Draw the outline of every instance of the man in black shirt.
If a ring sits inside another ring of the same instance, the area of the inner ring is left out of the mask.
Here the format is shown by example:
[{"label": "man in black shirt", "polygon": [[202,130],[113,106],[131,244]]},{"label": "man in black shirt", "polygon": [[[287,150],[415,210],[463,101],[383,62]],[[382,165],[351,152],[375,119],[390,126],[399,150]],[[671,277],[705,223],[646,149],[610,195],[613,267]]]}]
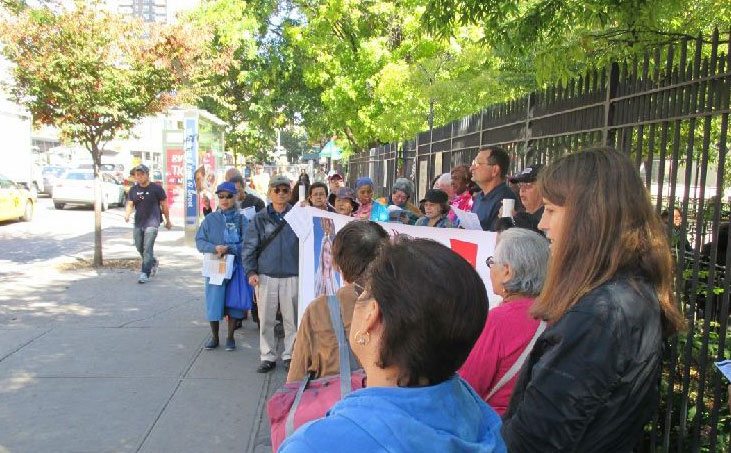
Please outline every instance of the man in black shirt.
[{"label": "man in black shirt", "polygon": [[245,209],[252,206],[255,208],[255,212],[259,212],[260,210],[264,209],[265,205],[264,201],[260,198],[246,191],[246,185],[243,176],[238,172],[228,178],[228,181],[235,184],[238,192],[237,195],[237,201],[240,209]]},{"label": "man in black shirt", "polygon": [[135,210],[134,227],[133,234],[135,245],[142,258],[142,267],[138,283],[146,283],[150,277],[156,274],[159,262],[154,256],[154,245],[163,214],[165,218],[165,227],[169,230],[172,226],[169,215],[165,191],[161,186],[150,182],[149,177],[149,168],[144,165],[138,165],[133,171],[137,184],[130,188],[125,215],[125,222],[129,222],[130,216],[133,209]]}]

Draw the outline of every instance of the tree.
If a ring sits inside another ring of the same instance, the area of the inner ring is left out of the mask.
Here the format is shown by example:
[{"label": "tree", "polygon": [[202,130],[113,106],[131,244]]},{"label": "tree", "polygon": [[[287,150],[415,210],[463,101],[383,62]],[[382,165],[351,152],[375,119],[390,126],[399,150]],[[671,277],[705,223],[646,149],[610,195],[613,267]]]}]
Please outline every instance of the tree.
[{"label": "tree", "polygon": [[527,74],[535,74],[535,83],[539,85],[578,75],[593,67],[601,67],[614,59],[632,58],[642,53],[645,49],[679,39],[684,36],[692,38],[701,33],[709,36],[715,26],[726,30],[731,24],[731,4],[726,0],[695,0],[691,2],[675,0],[636,0],[630,1],[608,0],[542,0],[530,1],[428,0],[423,21],[431,31],[448,37],[458,25],[475,24],[481,26],[485,34],[484,42],[506,63],[505,67]]},{"label": "tree", "polygon": [[303,77],[308,86],[320,90],[322,107],[318,113],[328,129],[316,132],[305,122],[310,137],[336,135],[346,137],[355,150],[411,137],[428,127],[431,111],[434,124],[438,125],[473,112],[490,103],[504,100],[526,89],[521,78],[501,70],[501,62],[484,43],[482,28],[472,25],[456,25],[449,35],[439,36],[424,33],[422,19],[426,2],[422,0],[408,0],[396,2],[381,0],[363,2],[352,0],[294,1],[304,19],[289,27],[294,43],[308,56],[303,61]]},{"label": "tree", "polygon": [[175,28],[146,25],[139,21],[105,12],[83,1],[77,1],[74,7],[56,12],[46,7],[24,9],[18,16],[4,22],[2,26],[5,56],[14,63],[12,95],[32,113],[34,122],[58,127],[65,138],[81,143],[90,152],[94,165],[95,187],[95,230],[94,267],[103,265],[101,227],[101,186],[100,173],[101,155],[104,144],[130,128],[141,118],[163,110],[175,102],[177,90],[185,80],[193,64],[200,56],[196,43],[198,34]]},{"label": "tree", "polygon": [[211,38],[208,43],[209,52],[230,52],[232,57],[223,72],[205,74],[198,80],[197,101],[198,106],[215,114],[226,122],[227,148],[237,155],[246,155],[265,161],[269,152],[274,147],[277,129],[294,123],[294,118],[309,114],[314,99],[302,83],[302,76],[297,74],[300,67],[294,47],[287,44],[287,37],[283,32],[288,21],[280,9],[279,2],[271,0],[215,0],[203,4],[184,19],[198,29],[209,30]]}]

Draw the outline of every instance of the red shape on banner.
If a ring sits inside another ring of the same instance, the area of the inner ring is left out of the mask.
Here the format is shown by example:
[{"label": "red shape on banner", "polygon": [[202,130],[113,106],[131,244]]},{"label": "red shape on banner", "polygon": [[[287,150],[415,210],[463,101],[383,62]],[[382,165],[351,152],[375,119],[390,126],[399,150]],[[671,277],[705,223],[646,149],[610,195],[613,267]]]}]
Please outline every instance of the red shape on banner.
[{"label": "red shape on banner", "polygon": [[450,239],[450,248],[466,260],[471,264],[473,268],[476,268],[476,264],[478,245],[474,243],[462,241],[457,239]]}]

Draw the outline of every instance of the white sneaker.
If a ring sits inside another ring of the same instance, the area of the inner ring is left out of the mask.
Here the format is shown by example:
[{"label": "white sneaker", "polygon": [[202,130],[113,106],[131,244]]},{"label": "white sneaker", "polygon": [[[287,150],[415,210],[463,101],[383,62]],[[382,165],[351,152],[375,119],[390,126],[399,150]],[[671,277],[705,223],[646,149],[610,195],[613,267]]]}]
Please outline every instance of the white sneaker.
[{"label": "white sneaker", "polygon": [[142,284],[148,282],[149,280],[149,278],[143,271],[138,278],[138,283]]}]

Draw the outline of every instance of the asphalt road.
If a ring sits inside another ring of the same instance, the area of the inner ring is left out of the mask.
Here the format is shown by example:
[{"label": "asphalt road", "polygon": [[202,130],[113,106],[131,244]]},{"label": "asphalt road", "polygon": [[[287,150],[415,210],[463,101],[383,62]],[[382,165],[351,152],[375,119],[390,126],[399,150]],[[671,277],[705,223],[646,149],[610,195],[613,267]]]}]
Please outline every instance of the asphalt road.
[{"label": "asphalt road", "polygon": [[[92,208],[77,206],[68,206],[61,210],[54,209],[51,199],[42,195],[37,202],[34,218],[31,222],[12,221],[0,222],[0,274],[12,270],[14,266],[30,264],[66,256],[76,256],[93,250],[94,213]],[[124,222],[124,208],[115,206],[102,214],[103,241],[128,237],[132,247],[132,225]]]}]

